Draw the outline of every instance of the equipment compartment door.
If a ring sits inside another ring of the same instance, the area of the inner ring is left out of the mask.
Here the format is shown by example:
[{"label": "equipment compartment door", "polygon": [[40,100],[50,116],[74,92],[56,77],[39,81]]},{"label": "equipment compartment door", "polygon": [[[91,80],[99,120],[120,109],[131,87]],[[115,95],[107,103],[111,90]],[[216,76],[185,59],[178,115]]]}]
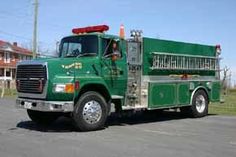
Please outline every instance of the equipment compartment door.
[{"label": "equipment compartment door", "polygon": [[213,102],[220,101],[220,82],[218,81],[219,82],[214,82],[212,83],[211,98],[212,103]]},{"label": "equipment compartment door", "polygon": [[189,83],[178,83],[177,86],[177,92],[178,102],[177,102],[180,106],[182,105],[186,105],[190,104],[190,94],[189,87]]},{"label": "equipment compartment door", "polygon": [[175,105],[176,103],[176,84],[174,83],[149,83],[149,94],[148,92],[149,98],[149,108],[162,108]]}]

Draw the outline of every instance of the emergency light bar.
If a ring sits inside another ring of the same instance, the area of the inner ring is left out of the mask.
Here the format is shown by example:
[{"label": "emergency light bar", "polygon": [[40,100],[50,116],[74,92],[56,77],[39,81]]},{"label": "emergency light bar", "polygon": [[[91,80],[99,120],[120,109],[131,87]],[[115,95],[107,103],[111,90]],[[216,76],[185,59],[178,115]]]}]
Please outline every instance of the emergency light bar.
[{"label": "emergency light bar", "polygon": [[81,28],[76,28],[72,29],[72,33],[77,34],[87,33],[98,32],[103,33],[104,31],[108,31],[109,30],[109,26],[105,25],[98,25],[96,26],[92,26]]}]

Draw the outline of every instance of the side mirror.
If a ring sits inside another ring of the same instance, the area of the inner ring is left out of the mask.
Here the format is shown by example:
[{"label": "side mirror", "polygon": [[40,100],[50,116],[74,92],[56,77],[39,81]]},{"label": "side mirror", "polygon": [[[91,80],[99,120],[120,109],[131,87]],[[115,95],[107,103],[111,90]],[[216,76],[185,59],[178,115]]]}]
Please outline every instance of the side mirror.
[{"label": "side mirror", "polygon": [[61,46],[59,41],[57,41],[56,44],[56,52],[55,52],[58,57],[60,54],[60,48]]}]

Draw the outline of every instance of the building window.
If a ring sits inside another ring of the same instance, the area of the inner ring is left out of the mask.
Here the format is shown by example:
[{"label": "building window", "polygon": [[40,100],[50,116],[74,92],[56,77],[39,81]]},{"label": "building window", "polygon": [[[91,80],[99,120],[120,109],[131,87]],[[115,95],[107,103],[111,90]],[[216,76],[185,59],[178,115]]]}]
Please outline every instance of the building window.
[{"label": "building window", "polygon": [[4,59],[3,58],[3,54],[1,52],[0,54],[0,60]]},{"label": "building window", "polygon": [[15,56],[16,55],[12,54],[12,61],[15,61]]},{"label": "building window", "polygon": [[23,56],[19,54],[19,60],[22,61],[23,60]]},{"label": "building window", "polygon": [[31,56],[27,56],[27,60],[31,60]]},{"label": "building window", "polygon": [[4,69],[0,69],[0,76],[4,76]]},{"label": "building window", "polygon": [[10,63],[10,53],[9,52],[5,52],[4,55],[5,55],[4,59],[4,63]]},{"label": "building window", "polygon": [[10,69],[6,69],[6,76],[8,77],[12,76],[11,75]]},{"label": "building window", "polygon": [[12,69],[12,78],[15,79],[16,77],[16,69]]},{"label": "building window", "polygon": [[21,55],[19,53],[18,56],[19,61],[21,61]]}]

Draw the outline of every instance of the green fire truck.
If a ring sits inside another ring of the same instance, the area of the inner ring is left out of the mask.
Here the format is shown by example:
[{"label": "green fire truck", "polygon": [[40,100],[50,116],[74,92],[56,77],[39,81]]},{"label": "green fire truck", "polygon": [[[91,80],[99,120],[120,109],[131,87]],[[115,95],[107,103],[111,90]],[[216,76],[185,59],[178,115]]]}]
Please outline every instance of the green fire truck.
[{"label": "green fire truck", "polygon": [[172,41],[142,37],[142,31],[132,30],[130,39],[124,39],[124,30],[122,26],[120,36],[111,35],[104,33],[110,28],[106,25],[93,26],[73,29],[73,35],[63,38],[60,43],[58,58],[36,59],[29,61],[22,61],[17,64],[16,83],[18,94],[16,101],[17,107],[26,109],[29,117],[35,122],[39,124],[49,124],[56,120],[59,116],[68,115],[73,119],[76,128],[82,131],[96,130],[102,128],[111,111],[113,105],[116,111],[133,110],[180,109],[181,112],[187,113],[193,117],[202,117],[208,115],[208,103],[213,102],[220,101],[220,93],[219,56],[221,52],[220,45],[212,46]]}]

